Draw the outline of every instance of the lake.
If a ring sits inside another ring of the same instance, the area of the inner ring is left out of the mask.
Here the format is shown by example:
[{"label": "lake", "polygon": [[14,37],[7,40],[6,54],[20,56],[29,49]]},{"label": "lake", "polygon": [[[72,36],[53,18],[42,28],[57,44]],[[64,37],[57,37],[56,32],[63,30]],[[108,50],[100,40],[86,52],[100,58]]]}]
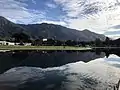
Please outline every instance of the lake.
[{"label": "lake", "polygon": [[90,51],[16,51],[0,52],[0,90],[114,90],[113,88],[118,82],[120,78],[120,50],[92,50]]}]

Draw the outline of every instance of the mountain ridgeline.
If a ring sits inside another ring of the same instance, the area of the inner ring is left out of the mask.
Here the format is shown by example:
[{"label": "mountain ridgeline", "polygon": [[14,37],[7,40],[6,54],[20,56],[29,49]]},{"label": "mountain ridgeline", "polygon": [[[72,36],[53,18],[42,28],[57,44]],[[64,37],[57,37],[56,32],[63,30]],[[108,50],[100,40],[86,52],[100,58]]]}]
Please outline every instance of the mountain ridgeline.
[{"label": "mountain ridgeline", "polygon": [[44,23],[40,24],[30,24],[26,25],[22,24],[16,24],[12,22],[1,16],[0,17],[0,39],[4,39],[4,40],[12,38],[12,35],[16,33],[25,33],[29,35],[31,39],[38,39],[42,37],[43,38],[53,38],[59,40],[69,40],[84,41],[93,41],[97,39],[99,39],[103,41],[104,41],[106,37],[104,35],[98,34],[97,34],[86,29],[86,30],[81,31],[73,29],[68,28],[58,25]]}]

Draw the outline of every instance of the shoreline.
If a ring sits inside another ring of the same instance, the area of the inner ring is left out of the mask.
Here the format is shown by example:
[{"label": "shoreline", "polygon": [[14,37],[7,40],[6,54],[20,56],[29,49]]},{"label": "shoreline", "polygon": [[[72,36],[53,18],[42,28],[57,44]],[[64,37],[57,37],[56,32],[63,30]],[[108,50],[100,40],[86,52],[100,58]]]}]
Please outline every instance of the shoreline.
[{"label": "shoreline", "polygon": [[13,50],[47,50],[45,51],[50,50],[52,51],[53,49],[53,51],[58,50],[65,51],[69,50],[67,51],[85,51],[90,50],[101,49],[105,50],[104,49],[106,50],[107,48],[108,50],[111,49],[120,49],[120,47],[82,47],[68,46],[4,46],[0,45],[0,52],[5,52]]},{"label": "shoreline", "polygon": [[92,48],[82,47],[66,46],[0,46],[0,52],[3,52],[13,50],[73,50],[74,52],[74,50],[78,51],[83,50],[92,50]]}]

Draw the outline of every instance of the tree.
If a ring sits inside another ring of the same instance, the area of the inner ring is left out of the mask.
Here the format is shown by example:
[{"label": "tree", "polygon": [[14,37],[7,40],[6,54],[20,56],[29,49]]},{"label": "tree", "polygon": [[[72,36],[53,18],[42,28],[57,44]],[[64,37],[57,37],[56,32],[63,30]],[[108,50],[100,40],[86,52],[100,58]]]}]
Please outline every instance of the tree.
[{"label": "tree", "polygon": [[108,47],[110,45],[110,41],[109,37],[106,37],[105,43]]},{"label": "tree", "polygon": [[37,40],[33,41],[32,45],[37,46],[42,45],[42,40],[40,39],[35,39]]},{"label": "tree", "polygon": [[49,45],[54,45],[55,44],[55,40],[53,39],[47,39],[46,43],[45,41],[44,44]]},{"label": "tree", "polygon": [[68,46],[73,46],[77,45],[77,41],[69,40],[68,40],[64,43]]},{"label": "tree", "polygon": [[102,41],[101,40],[97,38],[95,41],[95,46],[100,47],[98,46],[102,46]]},{"label": "tree", "polygon": [[16,39],[15,40],[15,42],[29,42],[30,40],[30,39],[29,35],[28,35],[24,33],[16,33],[12,35],[12,38]]},{"label": "tree", "polygon": [[59,40],[55,40],[55,44],[53,45],[58,46],[62,46],[63,42]]}]

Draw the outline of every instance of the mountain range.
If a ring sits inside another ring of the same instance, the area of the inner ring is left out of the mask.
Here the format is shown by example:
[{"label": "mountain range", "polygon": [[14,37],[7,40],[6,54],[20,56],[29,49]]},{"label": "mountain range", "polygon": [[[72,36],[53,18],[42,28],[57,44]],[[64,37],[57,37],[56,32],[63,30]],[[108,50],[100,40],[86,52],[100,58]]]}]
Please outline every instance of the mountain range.
[{"label": "mountain range", "polygon": [[21,24],[17,24],[12,22],[5,18],[1,16],[0,17],[0,39],[2,39],[6,40],[12,38],[12,35],[16,33],[21,33],[21,32],[25,33],[29,35],[31,39],[37,39],[42,37],[43,38],[54,38],[58,40],[75,40],[79,41],[77,40],[82,41],[93,41],[97,39],[99,39],[103,41],[104,41],[106,37],[105,36],[101,34],[97,34],[86,29],[82,31],[74,29],[69,29],[71,28],[64,27],[60,25],[49,24],[45,23],[39,24],[27,24],[29,25]]}]

